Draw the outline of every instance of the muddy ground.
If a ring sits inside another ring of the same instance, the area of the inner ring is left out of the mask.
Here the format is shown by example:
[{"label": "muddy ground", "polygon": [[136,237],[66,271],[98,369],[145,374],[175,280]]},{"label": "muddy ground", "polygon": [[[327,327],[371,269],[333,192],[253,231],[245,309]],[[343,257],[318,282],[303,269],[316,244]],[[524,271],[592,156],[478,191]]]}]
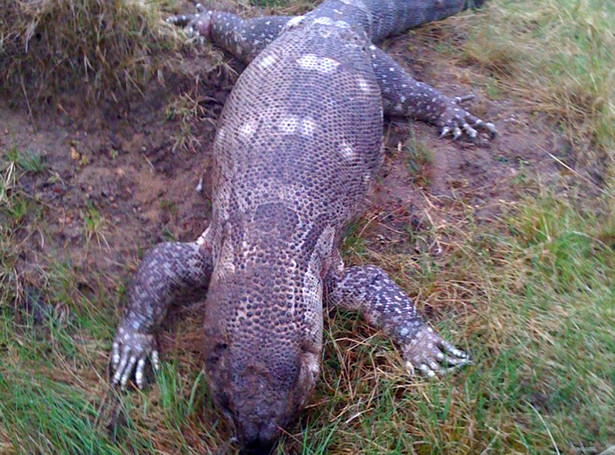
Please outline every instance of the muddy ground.
[{"label": "muddy ground", "polygon": [[[200,84],[197,95],[204,109],[198,121],[192,123],[193,133],[200,143],[196,150],[172,150],[181,127],[181,120],[167,115],[167,109],[188,87],[163,88],[156,86],[141,99],[131,103],[129,109],[107,108],[101,111],[85,107],[78,98],[70,98],[30,112],[21,100],[0,101],[0,150],[15,150],[44,158],[45,171],[20,178],[21,190],[47,205],[44,233],[23,237],[23,253],[17,266],[24,285],[36,286],[45,257],[59,259],[77,269],[87,287],[88,270],[106,278],[110,289],[119,281],[128,282],[143,252],[158,242],[172,238],[183,241],[195,240],[207,226],[210,215],[210,166],[216,119],[232,86],[232,78],[221,72],[209,74]],[[369,199],[364,217],[360,220],[361,234],[371,249],[414,254],[417,247],[411,233],[447,224],[460,225],[470,213],[478,223],[490,223],[501,210],[518,197],[516,182],[528,174],[547,179],[559,172],[555,161],[549,156],[563,153],[564,143],[541,118],[529,113],[522,102],[505,93],[489,97],[484,82],[473,81],[473,69],[448,59],[435,49],[442,29],[435,27],[395,39],[386,44],[386,50],[420,80],[430,83],[449,96],[475,94],[477,98],[467,103],[467,109],[485,120],[494,122],[500,134],[493,142],[483,138],[474,143],[438,138],[436,127],[403,119],[389,119],[385,126],[386,158]],[[438,242],[428,242],[427,247],[446,255],[446,238],[437,238]],[[94,230],[86,228],[86,219],[96,219]],[[230,63],[240,71],[240,64]]]}]

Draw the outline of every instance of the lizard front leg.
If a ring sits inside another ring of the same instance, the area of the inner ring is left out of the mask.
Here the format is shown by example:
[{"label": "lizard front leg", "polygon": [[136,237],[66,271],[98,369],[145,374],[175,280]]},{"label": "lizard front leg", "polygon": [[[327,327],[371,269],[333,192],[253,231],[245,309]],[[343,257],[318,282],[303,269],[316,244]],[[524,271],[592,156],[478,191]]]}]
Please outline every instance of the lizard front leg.
[{"label": "lizard front leg", "polygon": [[198,13],[185,15],[172,16],[167,19],[169,23],[187,28],[189,34],[198,36],[202,39],[213,43],[247,63],[254,59],[262,50],[278,36],[293,16],[268,16],[248,19],[244,19],[231,13],[205,9],[201,4],[197,4]]},{"label": "lizard front leg", "polygon": [[478,136],[478,128],[487,131],[493,139],[497,133],[495,126],[476,117],[458,105],[468,97],[459,97],[451,98],[444,95],[429,85],[415,80],[391,57],[375,46],[370,46],[371,63],[381,88],[385,113],[391,115],[410,116],[435,125],[440,128],[441,138],[451,133],[454,139],[459,138],[464,131],[472,140]]},{"label": "lizard front leg", "polygon": [[112,345],[111,364],[114,372],[111,380],[113,385],[121,384],[122,389],[133,374],[140,389],[144,383],[144,369],[147,358],[151,360],[154,369],[158,369],[158,353],[156,345],[155,335],[164,320],[171,305],[191,294],[202,298],[206,291],[213,268],[211,254],[204,234],[198,241],[187,243],[161,243],[148,253],[142,262],[128,293],[128,305],[123,318],[119,325]]},{"label": "lizard front leg", "polygon": [[430,377],[444,373],[469,362],[468,356],[462,351],[446,341],[424,322],[423,318],[419,315],[413,303],[382,269],[374,266],[358,266],[349,268],[341,272],[334,272],[326,279],[326,297],[328,303],[348,310],[359,311],[367,321],[391,337],[400,348],[407,367],[413,373],[415,369]]}]

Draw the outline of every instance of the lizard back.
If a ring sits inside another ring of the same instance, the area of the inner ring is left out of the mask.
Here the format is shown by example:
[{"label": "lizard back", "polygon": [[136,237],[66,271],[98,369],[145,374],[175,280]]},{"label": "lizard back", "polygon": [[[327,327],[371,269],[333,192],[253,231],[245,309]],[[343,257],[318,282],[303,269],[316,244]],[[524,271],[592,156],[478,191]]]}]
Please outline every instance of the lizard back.
[{"label": "lizard back", "polygon": [[[307,289],[315,284],[305,274],[324,274],[322,260],[329,255],[342,227],[356,211],[364,199],[370,182],[380,160],[382,135],[382,108],[380,90],[372,70],[362,37],[349,28],[319,23],[318,19],[287,31],[255,59],[239,78],[223,110],[214,147],[214,185],[212,226],[217,226],[213,236],[215,272],[212,283],[214,290],[220,274],[222,282],[239,273],[244,283],[248,275],[253,276],[246,292],[268,295],[265,311],[271,317],[251,318],[253,333],[237,319],[251,310],[239,299],[223,309],[220,318],[231,332],[239,331],[242,338],[258,337],[262,346],[262,332],[281,332],[279,312],[291,310],[294,329],[286,332],[293,343],[309,334],[310,343],[320,346],[321,310],[321,289]],[[273,295],[265,275],[281,282],[279,295]],[[255,344],[246,341],[245,348],[249,352]],[[274,345],[284,341],[276,337]],[[223,264],[233,264],[231,271]]]}]

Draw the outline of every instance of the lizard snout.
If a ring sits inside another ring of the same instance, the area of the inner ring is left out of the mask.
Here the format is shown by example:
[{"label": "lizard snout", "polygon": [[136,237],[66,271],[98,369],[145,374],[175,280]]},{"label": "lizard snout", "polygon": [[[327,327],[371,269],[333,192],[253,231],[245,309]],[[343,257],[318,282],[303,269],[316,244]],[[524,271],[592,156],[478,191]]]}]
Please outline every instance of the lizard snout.
[{"label": "lizard snout", "polygon": [[247,455],[267,455],[271,453],[281,433],[280,428],[271,420],[267,422],[260,422],[257,425],[236,422],[235,424],[241,447],[241,453]]},{"label": "lizard snout", "polygon": [[254,437],[254,439],[248,440],[245,443],[242,453],[246,455],[268,455],[272,452],[274,447],[277,440],[277,432],[276,435],[269,439],[270,435],[263,435],[259,434]]}]

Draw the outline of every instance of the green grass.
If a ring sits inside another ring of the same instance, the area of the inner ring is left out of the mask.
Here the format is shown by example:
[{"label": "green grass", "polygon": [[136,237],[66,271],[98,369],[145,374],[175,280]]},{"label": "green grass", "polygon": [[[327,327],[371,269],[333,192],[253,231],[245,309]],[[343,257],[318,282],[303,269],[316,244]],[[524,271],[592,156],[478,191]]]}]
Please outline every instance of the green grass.
[{"label": "green grass", "polygon": [[612,26],[615,15],[615,4],[607,0],[542,0],[537,2],[501,0],[492,2],[479,27],[474,27],[475,21],[465,22],[470,37],[463,46],[465,61],[477,64],[493,77],[496,85],[506,94],[520,96],[531,109],[549,114],[554,123],[558,123],[575,149],[571,161],[582,160],[585,164],[597,162],[593,169],[612,178],[615,161],[615,43],[615,30]]},{"label": "green grass", "polygon": [[428,187],[431,183],[430,168],[434,158],[434,153],[426,143],[419,140],[413,133],[408,145],[405,148],[406,161],[407,167],[414,184],[424,187]]},{"label": "green grass", "polygon": [[[427,252],[412,256],[380,252],[364,221],[349,226],[343,249],[348,263],[375,263],[385,268],[432,317],[438,330],[472,353],[474,364],[440,382],[409,377],[395,348],[353,314],[342,313],[329,315],[321,379],[311,405],[282,441],[278,453],[507,454],[598,454],[615,445],[615,306],[614,101],[614,7],[607,1],[493,1],[487,10],[453,19],[455,26],[468,31],[469,39],[453,45],[487,89],[526,100],[528,109],[549,115],[554,128],[563,132],[573,147],[568,163],[586,163],[550,188],[536,181],[529,171],[515,182],[524,197],[507,207],[497,221],[480,225],[460,199],[443,206],[459,221],[436,228],[449,239],[445,253],[435,258]],[[51,208],[19,186],[25,178],[48,178],[45,160],[11,147],[0,158],[0,453],[47,454],[212,453],[229,442],[231,431],[212,404],[188,335],[200,326],[196,317],[167,334],[174,348],[165,353],[163,368],[152,388],[119,396],[107,386],[106,362],[126,276],[106,276],[93,269],[77,269],[51,249],[37,253],[35,267],[25,267],[23,254],[45,230]],[[91,205],[83,208],[84,234],[79,242],[105,242],[104,212]],[[197,115],[198,103],[192,101],[180,115]],[[429,165],[428,152],[415,151]],[[174,207],[165,201],[160,208],[172,212]]]}]

